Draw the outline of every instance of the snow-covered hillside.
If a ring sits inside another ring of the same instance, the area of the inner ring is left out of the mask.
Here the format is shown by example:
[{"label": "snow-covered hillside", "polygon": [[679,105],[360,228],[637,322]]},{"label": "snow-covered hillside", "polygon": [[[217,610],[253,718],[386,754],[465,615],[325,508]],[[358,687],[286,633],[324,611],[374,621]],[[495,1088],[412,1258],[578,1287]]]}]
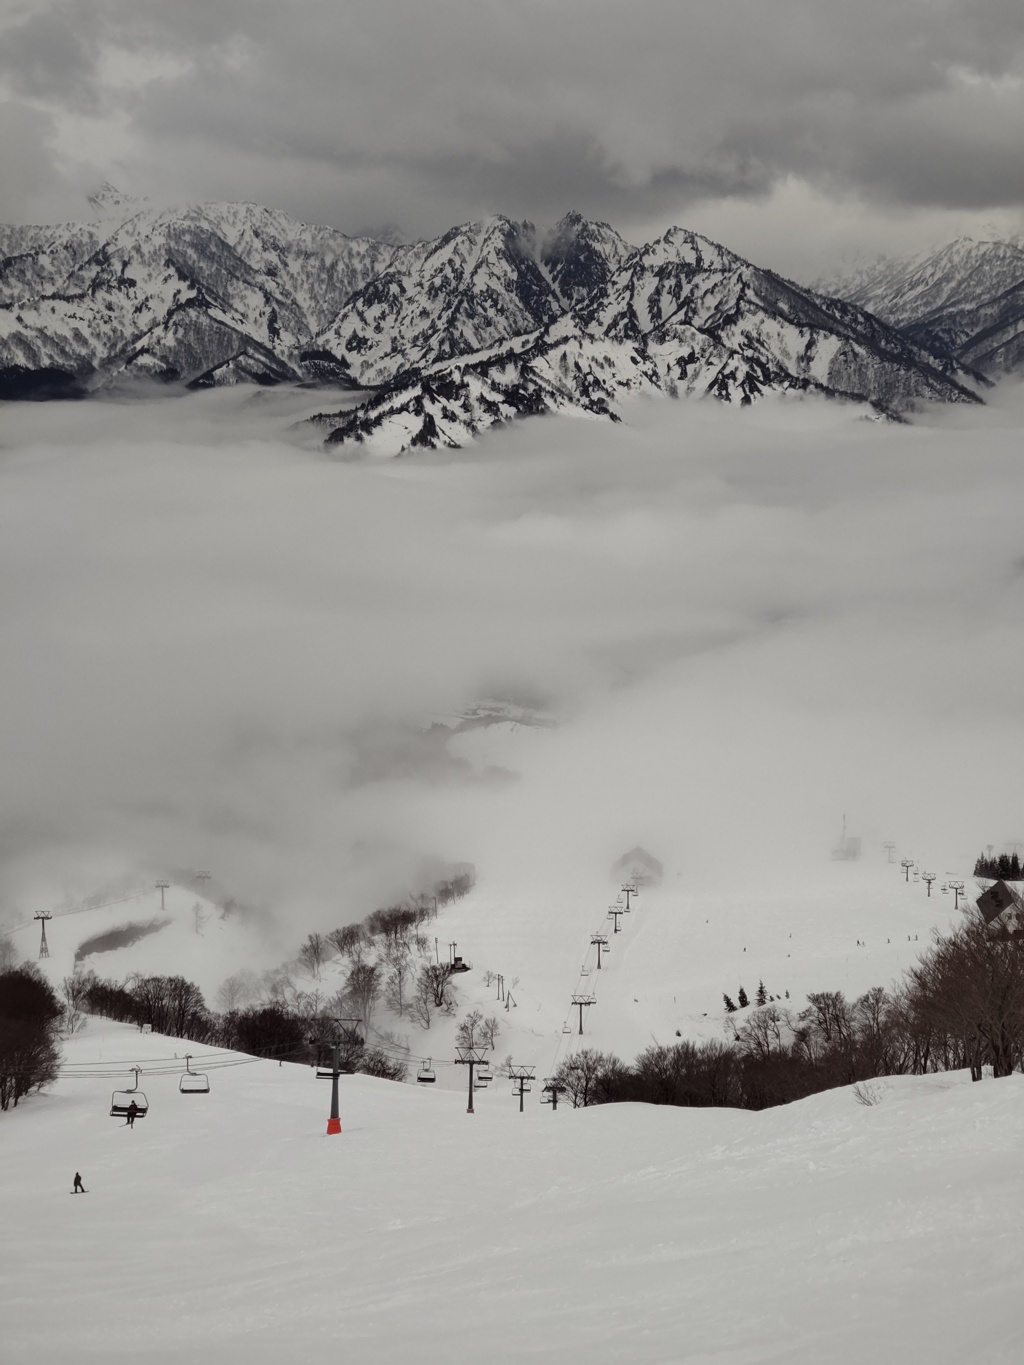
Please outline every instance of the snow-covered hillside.
[{"label": "snow-covered hillside", "polygon": [[959,238],[943,247],[904,258],[884,258],[819,283],[818,288],[847,299],[879,316],[915,343],[959,360],[962,364],[993,375],[1018,369],[1024,354],[1024,240]]},{"label": "snow-covered hillside", "polygon": [[[1021,1077],[970,1085],[963,1074],[875,1082],[862,1105],[846,1087],[763,1113],[621,1106],[550,1112],[532,1091],[523,1115],[505,1083],[480,1094],[471,1118],[461,1095],[356,1076],[341,1081],[342,1134],[325,1136],[330,1089],[307,1069],[190,1048],[211,1083],[209,1095],[181,1095],[182,1044],[116,1025],[100,1025],[66,1044],[64,1074],[51,1092],[1,1117],[0,1183],[5,1365],[59,1365],[144,1358],[159,1365],[268,1365],[340,1354],[355,1362],[516,1362],[532,1359],[671,1365],[684,1361],[859,1365],[865,1360],[1010,1365],[1023,1346],[1016,1291],[1024,1239],[1018,1211],[1024,1192],[1020,1152]],[[108,1114],[110,1096],[137,1063],[150,1111],[132,1130]],[[88,1193],[70,1194],[76,1171]]]},{"label": "snow-covered hillside", "polygon": [[[888,986],[918,959],[936,925],[944,927],[955,919],[952,894],[911,879],[879,849],[860,862],[823,861],[793,885],[760,888],[745,878],[690,885],[683,869],[668,860],[663,885],[642,888],[616,926],[608,910],[625,902],[605,867],[544,877],[530,892],[505,869],[478,869],[478,884],[468,896],[442,908],[422,929],[446,961],[451,943],[473,970],[456,978],[459,1008],[451,1018],[436,1013],[428,1029],[378,1006],[368,1038],[410,1063],[410,1077],[427,1057],[433,1058],[440,1088],[460,1088],[464,1078],[455,1063],[455,1028],[472,1008],[500,1019],[494,1057],[532,1065],[544,1076],[579,1047],[594,1047],[630,1061],[651,1042],[728,1037],[727,1020],[743,1024],[747,1012],[725,1015],[722,995],[736,996],[742,986],[752,1001],[760,983],[784,1008],[803,1009],[808,991],[841,990],[851,1001],[875,985]],[[266,919],[239,911],[226,915],[185,882],[167,888],[163,913],[158,890],[88,911],[56,912],[46,928],[50,955],[38,964],[55,986],[79,963],[104,978],[122,980],[131,973],[181,975],[196,983],[213,1009],[224,980],[243,969],[256,974],[291,962],[296,987],[331,996],[343,985],[350,963],[337,957],[313,981],[293,965],[301,943],[280,926],[271,932]],[[452,749],[483,770],[510,772],[545,744],[545,729],[508,722],[458,731]],[[123,946],[106,946],[82,955],[83,946],[122,926],[143,926],[145,933]],[[19,958],[35,958],[40,925],[29,919],[11,937]],[[976,893],[968,867],[938,868],[939,879],[958,876]],[[599,970],[594,935],[608,937]],[[596,997],[582,1011],[571,1002],[580,995]]]}]

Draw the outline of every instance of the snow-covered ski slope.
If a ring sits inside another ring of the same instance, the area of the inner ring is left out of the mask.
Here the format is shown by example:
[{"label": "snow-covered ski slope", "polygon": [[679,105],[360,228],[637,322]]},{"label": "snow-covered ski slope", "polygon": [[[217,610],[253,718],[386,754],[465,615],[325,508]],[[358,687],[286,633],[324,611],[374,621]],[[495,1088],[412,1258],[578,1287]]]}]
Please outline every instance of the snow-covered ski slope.
[{"label": "snow-covered ski slope", "polygon": [[[507,869],[484,870],[470,895],[440,910],[423,928],[441,961],[457,951],[472,970],[454,978],[459,1006],[452,1018],[436,1013],[428,1029],[377,1006],[368,1042],[385,1046],[410,1063],[410,1080],[419,1064],[431,1058],[440,1089],[462,1089],[465,1071],[455,1064],[455,1029],[471,1009],[498,1016],[500,1025],[493,1058],[536,1067],[540,1077],[552,1074],[565,1056],[591,1046],[629,1061],[650,1044],[731,1036],[731,1022],[742,1024],[750,1011],[724,1014],[723,994],[736,1001],[742,986],[753,1003],[760,981],[783,1009],[802,1010],[809,991],[841,990],[852,1000],[874,985],[890,986],[930,943],[932,929],[955,921],[954,896],[905,877],[904,870],[882,850],[866,852],[862,862],[822,862],[793,884],[759,886],[747,876],[725,872],[718,881],[694,885],[669,861],[662,886],[641,888],[615,932],[609,906],[626,904],[605,867],[592,868],[590,877],[548,869],[542,878],[516,877]],[[217,1008],[220,983],[241,968],[271,969],[294,957],[300,941],[288,942],[280,926],[269,938],[262,920],[236,914],[223,918],[188,885],[172,884],[166,891],[164,913],[157,890],[93,910],[56,916],[48,925],[49,957],[38,964],[55,986],[72,970],[75,947],[88,936],[119,924],[164,923],[163,927],[123,947],[88,955],[80,964],[116,981],[133,972],[182,975],[199,985],[211,1007]],[[343,985],[349,962],[341,957],[325,966],[318,981],[295,975],[297,985],[329,998]],[[511,753],[516,737],[501,726],[482,731],[475,740],[480,752]],[[40,927],[30,919],[12,936],[19,957],[34,957]],[[523,744],[543,746],[545,734],[516,726]],[[978,893],[967,864],[948,873],[965,881],[968,894]],[[599,971],[594,935],[607,937]],[[195,904],[201,904],[200,933],[195,933]],[[579,1006],[571,1003],[581,996],[595,999],[581,1010]]]},{"label": "snow-covered ski slope", "polygon": [[[78,1365],[142,1358],[156,1365],[266,1365],[336,1358],[358,1363],[516,1361],[820,1365],[1016,1362],[1024,1348],[1019,1302],[1024,1078],[970,1085],[962,1074],[874,1082],[865,1106],[846,1088],[763,1113],[622,1106],[553,1113],[530,1095],[523,1115],[505,1083],[479,1095],[471,1118],[462,1095],[358,1077],[342,1078],[342,1135],[325,1136],[329,1089],[306,1068],[208,1054],[209,1095],[180,1095],[181,1043],[98,1021],[66,1045],[67,1072],[52,1091],[4,1116],[0,1160],[0,1255],[4,1269],[4,1365]],[[131,1130],[107,1114],[114,1073],[133,1061],[143,1066],[150,1113]],[[89,1199],[68,1198],[75,1170],[83,1173]]]}]

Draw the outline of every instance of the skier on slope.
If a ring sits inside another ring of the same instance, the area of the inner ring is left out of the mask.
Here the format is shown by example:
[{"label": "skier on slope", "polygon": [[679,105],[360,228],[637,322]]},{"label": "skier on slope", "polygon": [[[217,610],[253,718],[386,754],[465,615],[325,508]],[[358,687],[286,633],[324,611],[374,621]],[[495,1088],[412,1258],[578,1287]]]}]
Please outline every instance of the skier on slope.
[{"label": "skier on slope", "polygon": [[74,1184],[73,1193],[86,1192],[83,1185],[80,1173],[76,1172],[74,1176]]}]

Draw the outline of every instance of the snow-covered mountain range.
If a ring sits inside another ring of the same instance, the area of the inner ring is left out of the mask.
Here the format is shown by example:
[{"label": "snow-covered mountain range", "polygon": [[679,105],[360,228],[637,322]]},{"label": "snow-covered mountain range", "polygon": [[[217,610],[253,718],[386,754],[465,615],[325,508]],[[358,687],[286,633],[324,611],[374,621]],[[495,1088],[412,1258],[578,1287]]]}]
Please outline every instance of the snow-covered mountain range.
[{"label": "snow-covered mountain range", "polygon": [[747,403],[767,391],[814,391],[861,401],[890,416],[924,401],[978,401],[973,375],[901,323],[890,325],[864,309],[792,283],[685,229],[674,228],[653,243],[634,249],[611,228],[570,212],[550,231],[499,216],[453,228],[436,240],[409,244],[348,237],[335,229],[305,225],[254,204],[210,204],[179,210],[157,210],[106,187],[94,198],[95,222],[45,227],[0,226],[0,392],[9,396],[77,391],[134,377],[162,379],[198,386],[229,383],[325,382],[370,392],[357,407],[323,419],[331,442],[362,442],[386,454],[418,445],[459,445],[483,428],[514,416],[561,410],[615,417],[617,402],[630,393],[704,394]]},{"label": "snow-covered mountain range", "polygon": [[1019,369],[1024,360],[1024,241],[1021,237],[981,239],[962,237],[946,245],[903,258],[881,258],[818,283],[816,287],[846,298],[880,317],[918,345],[992,376]]}]

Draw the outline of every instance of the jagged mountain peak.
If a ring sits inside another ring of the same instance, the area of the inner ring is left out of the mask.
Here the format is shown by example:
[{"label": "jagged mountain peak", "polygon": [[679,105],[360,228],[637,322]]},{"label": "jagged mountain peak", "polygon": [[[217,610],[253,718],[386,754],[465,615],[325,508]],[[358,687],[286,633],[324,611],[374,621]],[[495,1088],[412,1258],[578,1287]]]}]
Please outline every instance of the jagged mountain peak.
[{"label": "jagged mountain peak", "polygon": [[637,392],[708,394],[745,403],[770,389],[818,390],[865,401],[890,414],[921,399],[970,400],[952,361],[940,364],[860,309],[791,285],[687,227],[672,227],[653,243],[633,248],[613,228],[570,209],[550,230],[498,213],[455,226],[434,239],[401,245],[351,237],[331,227],[305,225],[256,203],[212,203],[173,208],[138,206],[128,216],[74,233],[66,229],[9,231],[9,253],[0,264],[0,358],[23,391],[25,375],[63,370],[74,376],[154,375],[195,384],[315,379],[379,391],[339,427],[335,440],[375,441],[392,451],[417,444],[454,443],[513,415],[565,409],[612,417],[623,395]]},{"label": "jagged mountain peak", "polygon": [[144,197],[135,197],[120,190],[108,181],[104,181],[99,188],[87,196],[89,205],[101,216],[105,218],[127,213],[132,213],[146,206],[148,202]]}]

